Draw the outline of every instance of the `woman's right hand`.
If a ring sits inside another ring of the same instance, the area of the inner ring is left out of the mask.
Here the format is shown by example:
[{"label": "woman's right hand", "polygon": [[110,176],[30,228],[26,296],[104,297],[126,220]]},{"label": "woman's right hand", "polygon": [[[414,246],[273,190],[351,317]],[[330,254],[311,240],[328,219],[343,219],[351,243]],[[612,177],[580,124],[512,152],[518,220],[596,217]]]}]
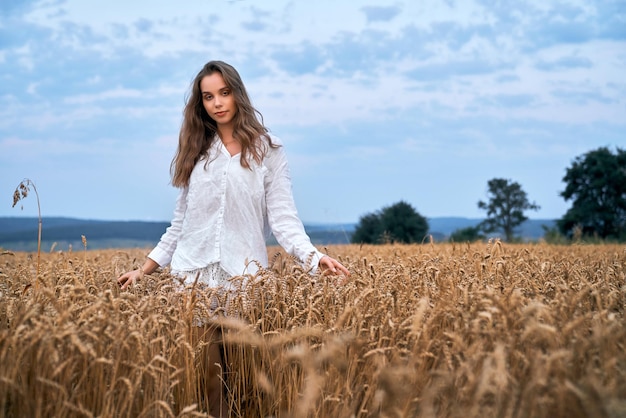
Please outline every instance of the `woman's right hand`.
[{"label": "woman's right hand", "polygon": [[151,274],[156,271],[159,266],[160,265],[153,260],[148,257],[142,267],[126,273],[120,276],[117,280],[117,282],[121,289],[124,290],[133,284],[142,279],[145,274]]},{"label": "woman's right hand", "polygon": [[135,283],[143,277],[144,273],[142,269],[137,269],[132,271],[127,272],[119,277],[117,280],[118,285],[120,286],[121,290],[124,290],[134,283]]}]

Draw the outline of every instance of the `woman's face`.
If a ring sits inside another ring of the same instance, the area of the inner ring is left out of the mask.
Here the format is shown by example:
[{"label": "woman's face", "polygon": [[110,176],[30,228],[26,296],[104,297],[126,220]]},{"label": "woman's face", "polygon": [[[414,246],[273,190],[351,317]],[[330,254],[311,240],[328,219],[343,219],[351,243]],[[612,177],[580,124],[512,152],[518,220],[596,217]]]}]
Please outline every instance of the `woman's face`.
[{"label": "woman's face", "polygon": [[203,77],[200,82],[200,88],[203,105],[207,113],[216,123],[218,127],[232,125],[234,116],[236,115],[237,109],[234,96],[231,90],[225,83],[222,75],[218,72],[213,73]]}]

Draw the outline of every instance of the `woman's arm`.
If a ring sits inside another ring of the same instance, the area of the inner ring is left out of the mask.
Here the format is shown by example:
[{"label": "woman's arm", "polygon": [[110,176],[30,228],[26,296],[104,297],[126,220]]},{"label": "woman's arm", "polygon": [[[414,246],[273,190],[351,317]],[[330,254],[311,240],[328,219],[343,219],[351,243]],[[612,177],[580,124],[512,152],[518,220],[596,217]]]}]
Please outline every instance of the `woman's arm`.
[{"label": "woman's arm", "polygon": [[296,205],[293,198],[291,180],[287,159],[283,147],[270,150],[266,159],[268,174],[265,181],[267,210],[269,224],[275,237],[280,245],[289,253],[304,262],[311,258],[311,267],[314,272],[319,267],[333,274],[341,274],[349,275],[348,270],[336,260],[318,251],[312,244],[297,213]]},{"label": "woman's arm", "polygon": [[143,274],[151,274],[157,270],[160,266],[165,266],[170,262],[180,235],[182,228],[182,224],[186,208],[187,187],[180,192],[176,202],[176,206],[171,224],[166,230],[156,247],[151,251],[142,267],[125,273],[118,278],[117,281],[121,288],[124,289],[143,278]]},{"label": "woman's arm", "polygon": [[165,266],[169,264],[177,245],[182,229],[183,222],[187,206],[187,198],[188,188],[184,187],[180,192],[177,199],[173,217],[171,224],[162,235],[158,244],[150,253],[148,257],[154,260],[159,266]]}]

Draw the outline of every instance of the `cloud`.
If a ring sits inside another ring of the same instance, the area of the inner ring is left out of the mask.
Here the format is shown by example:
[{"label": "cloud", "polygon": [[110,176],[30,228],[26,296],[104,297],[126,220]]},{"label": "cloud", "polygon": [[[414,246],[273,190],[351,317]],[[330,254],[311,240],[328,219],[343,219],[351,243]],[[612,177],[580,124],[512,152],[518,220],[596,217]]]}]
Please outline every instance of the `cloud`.
[{"label": "cloud", "polygon": [[366,6],[361,8],[361,11],[366,15],[367,23],[380,22],[388,22],[394,19],[398,15],[402,12],[402,8],[399,6]]},{"label": "cloud", "polygon": [[50,30],[16,19],[10,19],[8,20],[0,20],[0,49],[10,53],[12,49],[22,47],[36,40],[49,38],[53,34]]},{"label": "cloud", "polygon": [[120,23],[113,23],[111,26],[112,33],[112,37],[115,39],[127,40],[129,38],[130,34],[130,29],[128,25]]},{"label": "cloud", "polygon": [[324,53],[322,48],[307,41],[297,46],[289,48],[276,48],[271,56],[283,70],[292,75],[299,75],[316,72],[318,68],[320,68],[324,62]]},{"label": "cloud", "polygon": [[0,22],[7,17],[11,17],[24,14],[33,9],[39,0],[5,0],[0,3]]},{"label": "cloud", "polygon": [[247,84],[253,80],[258,79],[262,79],[272,74],[272,68],[263,60],[258,59],[256,56],[246,56],[241,61],[235,60],[232,63],[237,69],[245,84]]},{"label": "cloud", "polygon": [[94,94],[84,94],[68,97],[63,101],[68,104],[78,104],[82,105],[89,104],[100,101],[105,101],[123,99],[136,99],[142,97],[143,93],[139,90],[135,89],[128,89],[119,86],[113,89],[104,91]]},{"label": "cloud", "polygon": [[593,65],[592,61],[587,57],[573,56],[567,56],[551,61],[547,61],[541,60],[535,64],[535,67],[540,70],[547,71],[551,71],[563,69],[584,68],[591,68]]},{"label": "cloud", "polygon": [[153,29],[154,25],[155,24],[151,21],[147,19],[143,18],[141,18],[134,23],[134,27],[140,32],[145,33],[149,32]]},{"label": "cloud", "polygon": [[555,45],[563,45],[570,44],[575,45],[587,43],[596,40],[626,40],[626,10],[622,1],[601,1],[599,2],[582,3],[578,5],[564,2],[554,3],[547,2],[535,8],[531,8],[527,16],[528,22],[523,25],[525,36],[525,47],[527,51],[533,51],[548,48]]},{"label": "cloud", "polygon": [[528,94],[498,94],[478,98],[477,102],[483,105],[499,107],[511,108],[515,108],[528,107],[533,105],[537,100],[536,96]]},{"label": "cloud", "polygon": [[529,29],[532,34],[532,39],[536,45],[540,45],[544,48],[556,44],[578,44],[586,42],[594,38],[595,34],[593,28],[583,22],[571,21],[562,21],[538,21]]},{"label": "cloud", "polygon": [[467,59],[465,60],[441,62],[421,65],[416,67],[411,70],[405,72],[406,76],[416,81],[436,81],[447,80],[458,77],[490,74],[502,69],[512,69],[510,64],[501,63],[491,64],[479,59],[472,60]]},{"label": "cloud", "polygon": [[504,75],[499,75],[496,79],[497,82],[502,83],[509,83],[516,82],[520,81],[520,77],[518,75],[514,74],[502,74]]},{"label": "cloud", "polygon": [[581,106],[586,106],[594,102],[605,104],[615,104],[617,103],[616,99],[611,98],[596,90],[592,90],[570,89],[566,90],[562,89],[556,89],[551,92],[552,97],[558,98],[560,102],[573,104]]},{"label": "cloud", "polygon": [[59,31],[55,32],[51,40],[51,41],[61,45],[69,49],[78,50],[91,49],[95,46],[100,45],[104,45],[110,41],[109,37],[95,31],[91,26],[84,24],[80,24],[73,22],[63,22]]},{"label": "cloud", "polygon": [[368,83],[386,73],[389,67],[395,67],[404,62],[422,61],[434,55],[428,48],[429,43],[427,33],[411,25],[403,28],[396,34],[380,29],[366,29],[360,32],[350,32],[344,31],[339,33],[329,42],[323,45],[322,49],[328,56],[330,63],[324,74],[334,77],[346,77],[353,78],[356,73],[363,75]]},{"label": "cloud", "polygon": [[446,48],[454,51],[458,51],[465,45],[472,40],[478,38],[485,40],[487,44],[492,44],[495,40],[495,32],[492,26],[487,24],[481,24],[463,25],[456,22],[448,21],[442,22],[435,22],[430,25],[428,36],[431,42],[445,43]]},{"label": "cloud", "polygon": [[268,20],[271,16],[271,13],[263,9],[253,6],[249,8],[250,13],[252,16],[252,20],[241,21],[241,27],[249,31],[259,33],[270,30],[272,28]]},{"label": "cloud", "polygon": [[262,32],[267,29],[267,24],[259,20],[255,20],[253,21],[245,21],[241,23],[241,27],[242,27],[247,30],[253,32]]},{"label": "cloud", "polygon": [[622,41],[626,40],[626,8],[623,0],[615,0],[611,1],[594,2],[595,12],[594,27],[599,38],[617,41]]}]

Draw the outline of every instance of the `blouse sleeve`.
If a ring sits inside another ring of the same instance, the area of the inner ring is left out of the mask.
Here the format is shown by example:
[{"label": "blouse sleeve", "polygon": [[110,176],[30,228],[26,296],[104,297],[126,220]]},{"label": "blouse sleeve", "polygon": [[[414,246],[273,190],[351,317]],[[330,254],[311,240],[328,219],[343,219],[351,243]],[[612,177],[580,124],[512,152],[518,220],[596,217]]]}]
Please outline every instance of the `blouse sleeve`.
[{"label": "blouse sleeve", "polygon": [[[271,148],[266,157],[266,165],[268,169],[268,173],[265,179],[266,200],[269,225],[277,241],[285,251],[299,259],[303,263],[310,262],[311,271],[315,272],[318,266],[319,261],[323,254],[314,247],[305,231],[304,227],[298,216],[292,192],[291,178],[286,155],[282,146],[278,148]],[[273,139],[275,143],[280,144],[280,142]]]},{"label": "blouse sleeve", "polygon": [[168,265],[171,261],[179,239],[182,227],[183,220],[187,205],[186,200],[188,190],[187,186],[181,190],[177,199],[173,217],[171,224],[165,231],[156,247],[149,253],[148,258],[152,259],[161,267]]}]

